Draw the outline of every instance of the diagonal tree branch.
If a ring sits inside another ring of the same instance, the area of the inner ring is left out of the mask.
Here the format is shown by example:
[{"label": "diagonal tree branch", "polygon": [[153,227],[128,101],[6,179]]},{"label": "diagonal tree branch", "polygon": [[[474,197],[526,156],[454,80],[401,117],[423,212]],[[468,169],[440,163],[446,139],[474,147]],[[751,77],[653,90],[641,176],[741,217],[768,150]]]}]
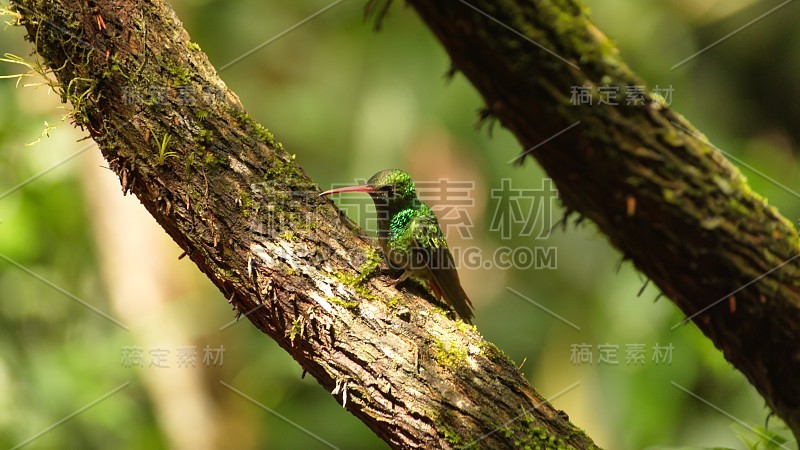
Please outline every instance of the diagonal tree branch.
[{"label": "diagonal tree branch", "polygon": [[271,133],[249,118],[235,94],[228,90],[198,46],[191,41],[172,10],[160,0],[134,2],[127,0],[16,0],[11,3],[44,65],[55,74],[54,89],[73,106],[72,117],[98,144],[111,169],[119,176],[123,192],[133,194],[240,313],[271,337],[346,408],[392,446],[433,448],[476,445],[481,448],[532,447],[596,448],[592,441],[545,401],[528,385],[515,366],[493,345],[484,341],[474,328],[455,320],[416,293],[395,290],[377,275],[380,257],[359,231],[326,200]]},{"label": "diagonal tree branch", "polygon": [[[467,0],[439,1],[407,0],[447,49],[456,67],[463,72],[482,95],[487,105],[485,115],[499,119],[548,173],[554,179],[566,207],[593,220],[619,250],[658,285],[713,342],[748,379],[800,439],[800,305],[800,242],[795,228],[760,196],[751,191],[741,173],[686,120],[648,92],[642,92],[640,105],[596,104],[573,104],[571,94],[576,87],[610,86],[625,95],[630,88],[644,84],[623,64],[611,42],[589,22],[585,8],[577,1]],[[580,125],[541,146],[542,140],[579,121]]]}]

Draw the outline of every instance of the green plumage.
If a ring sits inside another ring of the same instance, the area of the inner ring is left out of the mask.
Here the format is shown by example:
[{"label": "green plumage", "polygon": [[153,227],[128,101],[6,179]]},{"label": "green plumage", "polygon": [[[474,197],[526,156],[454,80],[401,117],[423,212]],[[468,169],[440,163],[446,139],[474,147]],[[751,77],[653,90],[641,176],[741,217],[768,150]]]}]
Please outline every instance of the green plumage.
[{"label": "green plumage", "polygon": [[428,285],[436,296],[451,305],[465,322],[470,323],[473,316],[472,304],[461,286],[453,258],[435,215],[429,207],[417,198],[415,187],[409,175],[404,171],[393,169],[378,172],[369,179],[366,185],[326,191],[323,195],[341,192],[367,192],[372,198],[376,206],[379,242],[389,264],[392,268],[404,271],[398,282],[411,277]]}]

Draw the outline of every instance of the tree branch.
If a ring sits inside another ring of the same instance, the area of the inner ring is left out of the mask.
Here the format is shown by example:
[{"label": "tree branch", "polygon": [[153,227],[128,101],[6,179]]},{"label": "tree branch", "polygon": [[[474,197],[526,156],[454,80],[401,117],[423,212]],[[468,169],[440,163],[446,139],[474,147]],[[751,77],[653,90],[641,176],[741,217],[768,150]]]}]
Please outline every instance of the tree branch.
[{"label": "tree branch", "polygon": [[487,105],[486,114],[495,117],[516,136],[526,151],[520,160],[532,155],[555,181],[565,206],[593,220],[616,247],[669,296],[756,388],[800,440],[800,310],[800,242],[795,228],[760,196],[752,192],[740,172],[687,121],[649,93],[644,93],[642,105],[597,105],[572,105],[571,88],[610,86],[625,94],[627,87],[644,85],[625,65],[608,39],[589,22],[585,9],[578,1],[520,0],[408,1],[439,39],[457,66],[481,93]]},{"label": "tree branch", "polygon": [[450,447],[460,445],[497,448],[518,446],[596,448],[592,441],[547,403],[528,384],[516,368],[495,346],[483,340],[474,328],[452,319],[423,296],[391,288],[376,274],[379,262],[375,248],[328,201],[317,196],[319,191],[274,137],[247,115],[237,97],[228,90],[198,46],[192,42],[171,9],[160,1],[134,2],[127,0],[14,0],[12,4],[44,64],[52,70],[57,80],[54,89],[73,106],[72,117],[98,144],[111,169],[120,177],[123,192],[135,194],[147,210],[241,313],[272,338],[345,407],[393,447]]}]

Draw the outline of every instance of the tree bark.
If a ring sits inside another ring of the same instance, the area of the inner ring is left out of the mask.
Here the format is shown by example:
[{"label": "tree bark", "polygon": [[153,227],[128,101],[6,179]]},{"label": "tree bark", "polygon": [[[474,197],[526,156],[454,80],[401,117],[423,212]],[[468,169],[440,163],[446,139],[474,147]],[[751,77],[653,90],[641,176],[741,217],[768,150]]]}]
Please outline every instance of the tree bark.
[{"label": "tree bark", "polygon": [[596,448],[592,441],[534,391],[509,359],[475,330],[431,303],[429,295],[387,287],[388,280],[378,275],[378,250],[326,199],[318,198],[318,189],[271,134],[248,116],[235,94],[228,90],[198,46],[191,41],[172,10],[161,1],[99,0],[15,0],[11,3],[44,65],[57,77],[52,87],[73,106],[72,119],[97,142],[111,169],[119,176],[123,192],[135,194],[149,212],[236,309],[281,346],[338,401],[393,447],[476,447]]},{"label": "tree bark", "polygon": [[[594,221],[614,245],[678,305],[736,368],[740,370],[800,440],[800,263],[800,242],[795,228],[760,196],[751,191],[740,171],[683,118],[646,91],[641,105],[597,105],[597,86],[612,86],[624,94],[628,87],[644,85],[621,60],[612,44],[589,22],[585,8],[577,1],[524,0],[408,1],[449,52],[455,67],[464,73],[486,101],[485,116],[496,118],[518,138],[527,156],[533,156],[554,180],[566,207]],[[573,105],[571,94],[573,87],[589,87],[595,91],[594,105]]]}]

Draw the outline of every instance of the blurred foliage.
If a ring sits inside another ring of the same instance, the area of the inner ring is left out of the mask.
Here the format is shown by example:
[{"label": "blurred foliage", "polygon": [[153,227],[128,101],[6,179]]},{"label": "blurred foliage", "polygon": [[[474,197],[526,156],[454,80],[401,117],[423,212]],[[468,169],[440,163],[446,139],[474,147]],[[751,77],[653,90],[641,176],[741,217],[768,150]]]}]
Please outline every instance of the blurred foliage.
[{"label": "blurred foliage", "polygon": [[[669,331],[684,316],[651,285],[638,294],[646,281],[627,263],[617,267],[620,256],[591,224],[558,228],[544,239],[516,235],[506,240],[490,227],[498,202],[490,193],[508,178],[515,188],[538,189],[545,175],[530,159],[522,169],[506,163],[521,151],[513,136],[499,127],[475,129],[481,99],[460,74],[447,82],[448,57],[410,8],[396,2],[379,34],[362,21],[363,2],[342,2],[219,73],[254,117],[271,129],[307,172],[324,187],[367,177],[381,168],[404,167],[418,180],[474,181],[470,244],[488,256],[499,248],[556,247],[558,268],[537,270],[465,268],[461,277],[475,304],[478,330],[521,365],[535,387],[606,449],[672,446],[758,448],[759,434],[782,429],[774,416],[767,432],[762,428],[769,411],[753,388],[692,325]],[[29,448],[81,447],[170,448],[164,421],[142,376],[167,377],[172,370],[200,370],[220,422],[220,446],[247,448],[315,448],[325,445],[278,416],[219,385],[220,379],[270,409],[340,448],[380,448],[384,446],[363,424],[341,409],[292,359],[247,322],[219,331],[233,316],[219,292],[198,274],[191,281],[197,287],[177,297],[167,319],[191,324],[191,342],[160,342],[164,347],[222,345],[227,349],[222,367],[189,369],[127,368],[120,363],[122,349],[148,340],[106,321],[60,290],[114,316],[93,233],[93,216],[87,208],[80,167],[88,152],[97,152],[80,134],[64,124],[33,148],[23,145],[38,138],[46,122],[59,123],[58,99],[44,88],[15,88],[13,80],[1,80],[0,85],[0,305],[0,447],[13,447],[65,418],[70,418],[32,442]],[[800,6],[793,2],[738,32],[676,69],[670,68],[779,4],[770,0],[588,1],[598,27],[615,40],[626,60],[650,86],[672,86],[674,106],[735,159],[753,187],[793,221],[800,216],[797,176],[797,82],[800,76],[800,29],[794,25]],[[220,68],[329,4],[304,0],[289,2],[178,0],[172,2],[190,35]],[[10,27],[0,34],[0,52],[29,56],[31,49],[19,28]],[[641,344],[646,349],[644,365],[626,364],[626,345]],[[571,362],[574,347],[585,343],[592,348],[593,364]],[[618,365],[598,363],[600,345],[617,346]],[[651,359],[655,345],[673,347],[671,363]],[[366,199],[348,210],[364,225],[370,213]],[[96,404],[91,403],[127,382],[126,388]],[[0,65],[0,75],[16,74],[17,66]],[[688,390],[730,416],[694,398],[675,385]],[[557,222],[561,209],[557,206],[547,218]],[[512,288],[543,308],[539,308],[505,288]],[[580,328],[568,326],[545,308]],[[129,230],[121,228],[118,237],[126,240]],[[15,266],[15,262],[53,285]]]}]

